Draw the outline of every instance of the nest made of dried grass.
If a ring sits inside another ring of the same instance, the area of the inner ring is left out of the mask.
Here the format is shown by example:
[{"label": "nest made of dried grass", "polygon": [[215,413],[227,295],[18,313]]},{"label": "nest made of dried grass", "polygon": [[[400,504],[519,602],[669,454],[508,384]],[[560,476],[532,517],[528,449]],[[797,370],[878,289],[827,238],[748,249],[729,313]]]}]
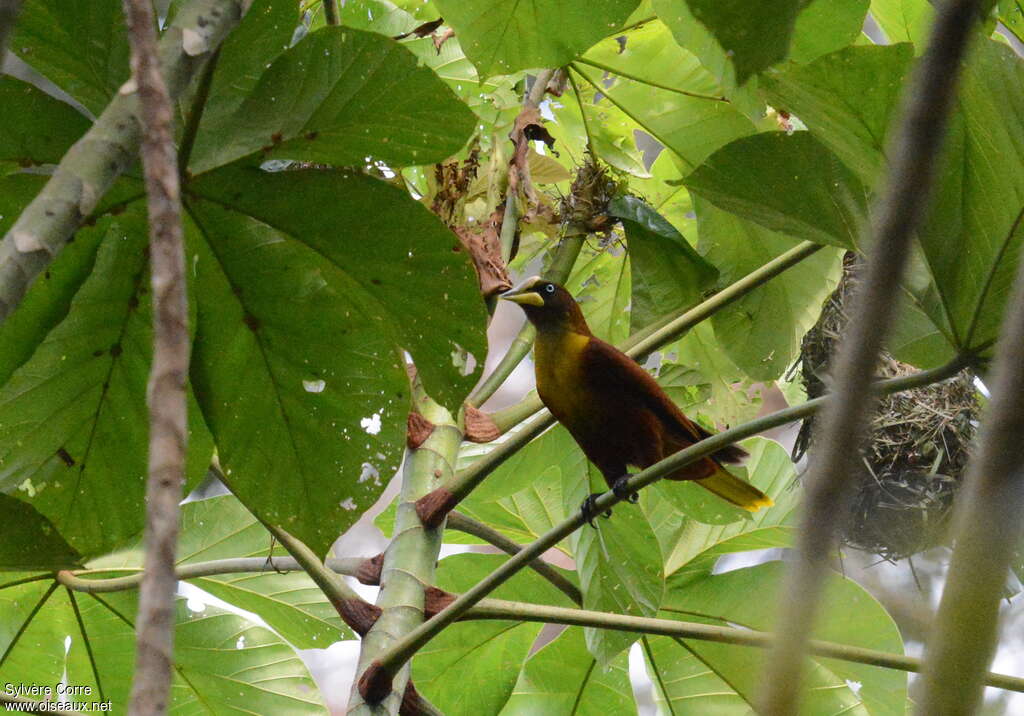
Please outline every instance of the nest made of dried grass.
[{"label": "nest made of dried grass", "polygon": [[[896,560],[916,554],[943,541],[977,423],[979,404],[973,374],[966,370],[947,380],[882,398],[871,424],[869,438],[860,452],[864,469],[855,474],[856,492],[848,518],[840,530],[841,540],[848,546],[880,555],[887,560]],[[799,363],[809,399],[826,393],[830,361],[847,321],[844,309],[855,286],[857,257],[851,252],[845,256],[843,278],[824,306],[818,321],[803,338]],[[914,368],[883,352],[878,367],[879,377],[895,377],[915,372]],[[794,462],[813,449],[813,431],[815,422],[812,416],[803,423],[793,451]]]}]

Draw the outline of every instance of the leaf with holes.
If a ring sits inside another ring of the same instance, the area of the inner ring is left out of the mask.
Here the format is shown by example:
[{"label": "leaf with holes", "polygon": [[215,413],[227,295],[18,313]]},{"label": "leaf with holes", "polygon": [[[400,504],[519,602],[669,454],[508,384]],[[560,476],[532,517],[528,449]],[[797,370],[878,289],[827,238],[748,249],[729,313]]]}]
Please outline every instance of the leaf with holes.
[{"label": "leaf with holes", "polygon": [[[376,499],[401,458],[409,393],[399,345],[411,353],[431,395],[452,405],[468,392],[475,378],[455,365],[452,355],[464,350],[482,359],[484,311],[466,254],[451,251],[457,239],[430,213],[401,190],[360,174],[317,170],[270,173],[232,166],[204,176],[194,184],[188,204],[190,257],[198,277],[199,317],[192,372],[205,416],[215,436],[230,486],[251,511],[295,534],[320,553]],[[297,195],[323,209],[312,213],[292,201]]]}]

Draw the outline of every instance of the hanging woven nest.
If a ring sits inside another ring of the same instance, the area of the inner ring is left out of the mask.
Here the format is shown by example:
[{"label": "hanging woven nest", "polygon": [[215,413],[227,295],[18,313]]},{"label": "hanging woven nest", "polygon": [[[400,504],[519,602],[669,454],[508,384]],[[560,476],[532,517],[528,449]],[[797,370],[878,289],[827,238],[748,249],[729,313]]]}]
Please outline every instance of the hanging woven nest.
[{"label": "hanging woven nest", "polygon": [[[848,546],[894,560],[910,556],[942,542],[965,467],[978,416],[979,407],[973,374],[966,370],[945,381],[883,397],[871,423],[869,439],[861,453],[863,469],[855,472],[856,492],[849,517],[841,528],[840,538]],[[844,311],[855,284],[856,255],[850,252],[845,256],[843,276],[824,306],[818,321],[803,338],[799,363],[808,398],[815,398],[826,392],[830,360],[848,321]],[[812,454],[815,418],[805,419],[794,446],[793,459],[797,461],[809,450]],[[876,375],[897,378],[917,371],[883,352]]]}]

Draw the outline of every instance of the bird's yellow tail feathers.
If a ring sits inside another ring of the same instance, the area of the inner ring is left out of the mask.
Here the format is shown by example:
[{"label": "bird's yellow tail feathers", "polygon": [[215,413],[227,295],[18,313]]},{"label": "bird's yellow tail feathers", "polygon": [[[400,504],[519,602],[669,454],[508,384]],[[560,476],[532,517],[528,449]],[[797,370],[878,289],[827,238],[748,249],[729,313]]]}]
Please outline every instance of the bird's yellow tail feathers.
[{"label": "bird's yellow tail feathers", "polygon": [[719,467],[715,473],[706,478],[695,480],[697,484],[732,504],[754,513],[763,507],[771,507],[774,503],[770,498],[756,487],[731,474],[723,468]]}]

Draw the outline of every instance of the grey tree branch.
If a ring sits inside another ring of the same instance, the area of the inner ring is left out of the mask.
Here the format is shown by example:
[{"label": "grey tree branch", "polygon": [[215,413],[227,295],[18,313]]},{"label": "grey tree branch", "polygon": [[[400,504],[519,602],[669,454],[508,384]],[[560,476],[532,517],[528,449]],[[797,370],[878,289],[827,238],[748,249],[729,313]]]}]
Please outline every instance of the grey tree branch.
[{"label": "grey tree branch", "polygon": [[1021,404],[1024,385],[1024,261],[1019,266],[1014,292],[997,346],[988,413],[984,419],[978,451],[969,466],[955,521],[955,551],[927,649],[922,692],[915,712],[923,716],[976,713],[982,698],[986,670],[995,651],[999,610],[1007,571],[1021,538],[1021,514],[1024,509],[1024,453],[1021,449],[1021,439],[1024,434],[1024,411]]},{"label": "grey tree branch", "polygon": [[174,609],[176,587],[175,558],[187,445],[187,409],[185,388],[190,354],[180,196],[171,99],[158,63],[155,13],[150,0],[123,0],[131,49],[132,80],[138,95],[142,133],[141,150],[147,195],[151,284],[153,293],[154,345],[147,400],[149,409],[149,454],[146,492],[145,569],[141,584],[136,629],[136,664],[129,710],[133,714],[158,716],[167,712],[173,659]]},{"label": "grey tree branch", "polygon": [[[0,243],[0,324],[16,309],[32,282],[56,256],[120,174],[134,163],[139,149],[141,130],[137,116],[139,100],[130,81],[112,101],[89,130],[67,153],[48,182],[11,227]],[[252,0],[193,0],[179,12],[171,26],[164,32],[159,44],[159,60],[170,97],[176,99],[231,29],[235,28]]]},{"label": "grey tree branch", "polygon": [[899,287],[914,230],[920,222],[931,193],[934,172],[954,97],[960,65],[977,12],[977,0],[948,0],[939,6],[929,46],[910,84],[903,117],[890,152],[892,159],[887,185],[879,203],[864,282],[855,296],[850,314],[853,318],[835,361],[835,398],[826,408],[805,485],[806,492],[797,544],[798,558],[787,571],[777,630],[780,635],[764,672],[758,712],[766,716],[790,716],[798,712],[798,697],[808,639],[816,616],[836,528],[846,511],[852,487],[849,477],[877,395],[868,390],[882,342],[891,325]]}]

